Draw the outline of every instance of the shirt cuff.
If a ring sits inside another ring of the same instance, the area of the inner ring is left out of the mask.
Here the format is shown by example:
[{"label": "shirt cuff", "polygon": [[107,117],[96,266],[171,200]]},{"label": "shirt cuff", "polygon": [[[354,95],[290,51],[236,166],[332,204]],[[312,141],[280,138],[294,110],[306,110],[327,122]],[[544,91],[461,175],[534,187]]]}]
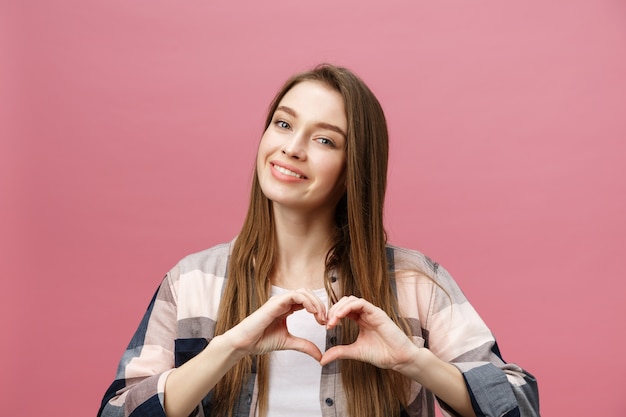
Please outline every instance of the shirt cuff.
[{"label": "shirt cuff", "polygon": [[170,369],[170,370],[163,372],[159,377],[157,384],[157,392],[159,400],[161,406],[165,411],[164,398],[165,384],[167,378],[174,369]]},{"label": "shirt cuff", "polygon": [[516,398],[512,389],[504,372],[500,369],[491,363],[453,363],[462,373],[469,393],[474,411],[477,417],[484,416],[497,416],[510,417],[519,416],[519,410]]}]

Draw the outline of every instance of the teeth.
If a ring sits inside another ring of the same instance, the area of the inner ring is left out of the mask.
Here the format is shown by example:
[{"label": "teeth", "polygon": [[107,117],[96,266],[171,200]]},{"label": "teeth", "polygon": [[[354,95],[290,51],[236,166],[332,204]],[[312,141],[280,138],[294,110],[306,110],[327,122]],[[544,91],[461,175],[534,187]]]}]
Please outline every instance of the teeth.
[{"label": "teeth", "polygon": [[286,175],[292,176],[298,178],[304,178],[303,176],[298,174],[283,167],[276,165],[274,165],[274,168],[280,172]]}]

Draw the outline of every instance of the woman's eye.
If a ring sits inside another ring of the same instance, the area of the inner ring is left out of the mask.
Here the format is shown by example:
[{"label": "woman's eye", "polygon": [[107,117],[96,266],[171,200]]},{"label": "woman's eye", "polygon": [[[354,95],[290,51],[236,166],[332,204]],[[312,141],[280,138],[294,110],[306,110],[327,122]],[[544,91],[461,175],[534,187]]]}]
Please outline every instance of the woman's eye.
[{"label": "woman's eye", "polygon": [[334,144],[330,139],[323,137],[317,139],[319,143],[324,144],[322,145],[327,145],[334,146]]},{"label": "woman's eye", "polygon": [[290,127],[289,123],[286,123],[288,122],[281,120],[279,120],[275,122],[278,127],[284,129],[289,129]]}]

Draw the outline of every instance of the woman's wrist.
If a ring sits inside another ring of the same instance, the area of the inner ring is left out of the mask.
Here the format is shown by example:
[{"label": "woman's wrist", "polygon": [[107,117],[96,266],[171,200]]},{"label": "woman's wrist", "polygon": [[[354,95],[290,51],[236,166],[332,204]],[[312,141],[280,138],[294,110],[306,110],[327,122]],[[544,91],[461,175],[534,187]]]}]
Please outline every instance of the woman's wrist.
[{"label": "woman's wrist", "polygon": [[474,414],[465,382],[461,372],[453,365],[440,359],[428,349],[415,346],[416,351],[413,355],[413,360],[397,365],[394,369],[413,380],[432,392],[463,416],[473,416]]},{"label": "woman's wrist", "polygon": [[[249,352],[238,346],[235,341],[233,333],[230,330],[220,335],[214,336],[206,350],[207,353],[211,352],[220,352],[221,358],[225,361],[228,368],[232,367],[235,364],[249,354]],[[214,353],[209,353],[212,357]]]},{"label": "woman's wrist", "polygon": [[392,369],[417,382],[420,383],[424,373],[424,369],[429,366],[428,362],[432,360],[432,352],[425,348],[421,348],[415,345],[407,353],[406,360],[398,363]]}]

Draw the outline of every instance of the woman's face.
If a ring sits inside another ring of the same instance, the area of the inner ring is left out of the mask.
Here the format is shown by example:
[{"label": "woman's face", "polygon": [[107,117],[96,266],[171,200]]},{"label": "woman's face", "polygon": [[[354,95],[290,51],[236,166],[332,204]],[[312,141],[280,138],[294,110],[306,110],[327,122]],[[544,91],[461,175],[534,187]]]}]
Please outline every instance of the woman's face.
[{"label": "woman's face", "polygon": [[340,94],[323,83],[312,81],[305,81],[296,85],[284,95],[273,115],[272,121],[262,136],[257,155],[257,173],[262,191],[275,204],[306,211],[321,210],[329,210],[333,212],[337,203],[345,190],[346,141],[347,123],[343,100]]}]

